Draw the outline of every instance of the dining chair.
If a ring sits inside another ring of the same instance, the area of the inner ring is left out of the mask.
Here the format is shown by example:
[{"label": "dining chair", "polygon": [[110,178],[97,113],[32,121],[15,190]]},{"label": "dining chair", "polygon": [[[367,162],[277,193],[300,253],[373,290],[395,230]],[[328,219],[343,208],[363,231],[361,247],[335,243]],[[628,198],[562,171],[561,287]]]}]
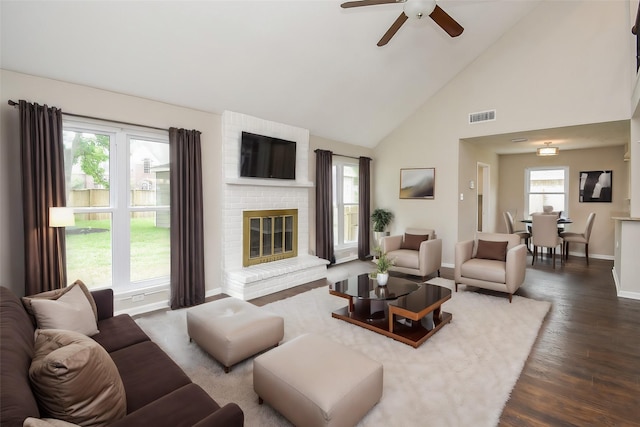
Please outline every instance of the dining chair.
[{"label": "dining chair", "polygon": [[588,250],[589,240],[596,214],[592,211],[588,216],[584,232],[582,233],[569,232],[565,232],[559,233],[564,242],[563,249],[565,259],[569,259],[568,258],[569,243],[579,243],[585,245],[585,252],[586,264],[589,265]]},{"label": "dining chair", "polygon": [[532,266],[535,262],[539,247],[551,249],[553,258],[552,265],[555,270],[556,249],[559,245],[561,248],[561,265],[563,262],[563,239],[558,235],[557,222],[557,218],[555,215],[541,214],[534,214],[532,217],[532,235],[533,255]]},{"label": "dining chair", "polygon": [[519,235],[521,239],[524,239],[527,249],[530,253],[531,251],[529,248],[529,240],[531,235],[528,231],[524,230],[515,230],[514,221],[513,217],[509,211],[505,211],[503,214],[508,234],[515,234]]}]

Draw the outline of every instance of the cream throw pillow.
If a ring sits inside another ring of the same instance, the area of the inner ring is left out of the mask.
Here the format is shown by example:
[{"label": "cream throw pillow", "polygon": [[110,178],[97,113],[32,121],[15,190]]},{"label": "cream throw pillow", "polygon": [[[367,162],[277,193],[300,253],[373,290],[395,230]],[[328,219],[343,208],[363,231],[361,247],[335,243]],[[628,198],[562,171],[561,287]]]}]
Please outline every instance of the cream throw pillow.
[{"label": "cream throw pillow", "polygon": [[124,387],[117,368],[106,350],[92,339],[80,333],[64,330],[49,329],[35,331],[35,354],[29,370],[29,377],[39,404],[43,409],[43,415],[83,426],[103,426],[112,423],[126,415],[126,397]]},{"label": "cream throw pillow", "polygon": [[38,419],[40,418],[27,417],[23,423],[23,427],[82,427],[77,424],[71,423],[65,421],[54,419],[48,418]]},{"label": "cream throw pillow", "polygon": [[86,286],[81,280],[76,280],[75,282],[67,287],[44,292],[34,295],[22,297],[22,301],[25,308],[33,320],[35,326],[35,316],[30,302],[34,299],[43,299],[56,300],[76,286],[82,290],[90,304],[94,313],[97,322],[98,318],[97,307],[91,293]]},{"label": "cream throw pillow", "polygon": [[89,336],[95,335],[99,332],[95,316],[90,303],[82,290],[79,286],[73,286],[71,289],[55,300],[37,298],[32,298],[30,302],[33,313],[36,319],[37,328],[42,329],[62,329],[79,332]]}]

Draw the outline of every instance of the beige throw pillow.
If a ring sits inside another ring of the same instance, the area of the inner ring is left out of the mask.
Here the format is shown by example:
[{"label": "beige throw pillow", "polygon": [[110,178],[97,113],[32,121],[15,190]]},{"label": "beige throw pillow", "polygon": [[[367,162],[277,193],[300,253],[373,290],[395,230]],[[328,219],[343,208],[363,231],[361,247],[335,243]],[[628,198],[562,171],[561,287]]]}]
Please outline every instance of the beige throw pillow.
[{"label": "beige throw pillow", "polygon": [[64,288],[44,292],[34,295],[22,297],[23,304],[26,310],[32,317],[35,325],[35,318],[31,304],[32,299],[43,299],[56,300],[76,286],[82,290],[90,304],[93,311],[97,322],[98,318],[97,307],[91,293],[86,286],[81,280],[76,280],[74,283]]},{"label": "beige throw pillow", "polygon": [[77,424],[71,423],[65,421],[49,418],[42,418],[44,419],[29,417],[24,420],[22,427],[82,427]]},{"label": "beige throw pillow", "polygon": [[32,311],[36,319],[36,324],[38,329],[61,329],[80,332],[88,336],[94,335],[98,333],[97,323],[92,308],[83,291],[79,286],[72,286],[71,289],[55,300],[40,298],[32,298],[30,302]]},{"label": "beige throw pillow", "polygon": [[29,370],[29,375],[38,403],[43,409],[43,415],[83,426],[103,426],[112,423],[126,415],[126,397],[124,387],[116,366],[106,350],[95,341],[78,332],[51,329],[36,331],[35,346],[35,355]]}]

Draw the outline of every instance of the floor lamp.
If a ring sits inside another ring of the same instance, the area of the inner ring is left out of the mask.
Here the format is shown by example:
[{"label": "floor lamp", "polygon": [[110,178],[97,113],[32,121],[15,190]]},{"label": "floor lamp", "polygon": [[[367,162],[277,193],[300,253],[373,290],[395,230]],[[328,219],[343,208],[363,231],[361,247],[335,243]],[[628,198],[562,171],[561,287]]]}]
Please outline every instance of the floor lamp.
[{"label": "floor lamp", "polygon": [[[49,207],[49,227],[56,228],[56,243],[58,251],[58,266],[60,272],[64,271],[63,259],[66,258],[60,255],[66,252],[66,248],[61,246],[60,242],[61,240],[57,235],[60,231],[65,232],[64,227],[75,226],[75,218],[73,209],[66,207]],[[64,283],[60,286],[65,286],[68,284]]]}]

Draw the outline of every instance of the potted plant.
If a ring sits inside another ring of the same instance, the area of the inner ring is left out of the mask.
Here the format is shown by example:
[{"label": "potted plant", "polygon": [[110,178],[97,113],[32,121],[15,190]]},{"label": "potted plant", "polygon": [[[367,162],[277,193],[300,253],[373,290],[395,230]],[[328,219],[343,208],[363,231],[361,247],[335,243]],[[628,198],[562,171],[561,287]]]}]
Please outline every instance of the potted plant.
[{"label": "potted plant", "polygon": [[377,208],[372,212],[371,217],[373,222],[373,226],[374,236],[377,244],[380,244],[380,240],[384,235],[388,235],[388,231],[386,231],[387,226],[389,225],[393,218],[393,213],[390,211],[385,209]]},{"label": "potted plant", "polygon": [[388,210],[380,208],[376,208],[371,215],[375,232],[384,232],[387,226],[389,225],[393,218],[393,213]]},{"label": "potted plant", "polygon": [[377,266],[375,274],[375,278],[377,281],[379,286],[385,286],[388,280],[389,275],[388,271],[394,264],[393,260],[389,259],[386,254],[382,252],[379,247],[375,250],[377,257]]}]

